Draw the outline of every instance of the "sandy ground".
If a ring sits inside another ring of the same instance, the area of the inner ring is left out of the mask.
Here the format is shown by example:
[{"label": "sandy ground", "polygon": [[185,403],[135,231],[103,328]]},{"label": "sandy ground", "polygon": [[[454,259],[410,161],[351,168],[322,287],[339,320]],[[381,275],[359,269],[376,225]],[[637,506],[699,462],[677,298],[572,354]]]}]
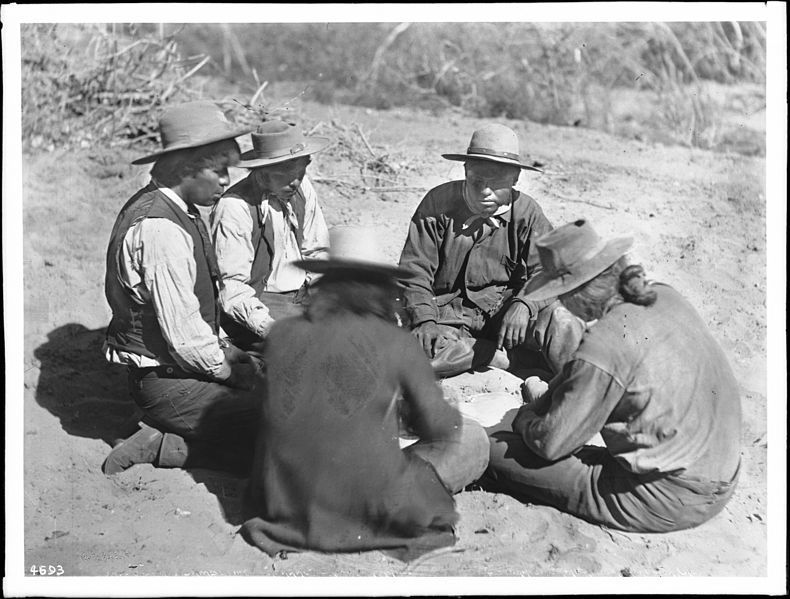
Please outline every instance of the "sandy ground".
[{"label": "sandy ground", "polygon": [[[696,530],[662,535],[627,534],[606,530],[546,507],[524,505],[506,495],[467,490],[456,497],[460,520],[457,545],[407,565],[377,552],[336,555],[306,553],[271,559],[238,537],[240,496],[245,481],[213,470],[162,470],[144,464],[108,479],[99,466],[124,423],[136,414],[126,390],[124,370],[105,364],[99,349],[110,314],[103,295],[104,251],[117,210],[146,178],[146,170],[127,164],[145,151],[104,151],[99,148],[23,157],[24,276],[24,388],[8,400],[24,402],[24,566],[59,564],[68,575],[182,576],[197,575],[271,576],[616,577],[767,576],[766,454],[767,446],[765,159],[622,140],[588,130],[513,122],[528,157],[543,164],[544,174],[526,173],[519,186],[537,199],[555,226],[580,216],[590,218],[602,235],[635,234],[634,257],[642,262],[651,277],[674,285],[697,307],[726,352],[739,381],[743,404],[742,473],[739,488],[723,513]],[[332,135],[330,124],[361,127],[375,152],[395,168],[402,184],[420,188],[409,192],[364,192],[321,179],[359,178],[341,143],[315,158],[311,171],[329,224],[353,223],[377,227],[393,263],[397,259],[411,215],[426,190],[461,173],[459,164],[442,160],[440,153],[465,149],[472,131],[485,122],[460,116],[305,105],[303,111],[319,133]],[[449,398],[463,402],[479,392],[517,393],[520,380],[507,372],[492,370],[458,377],[442,383]]]}]

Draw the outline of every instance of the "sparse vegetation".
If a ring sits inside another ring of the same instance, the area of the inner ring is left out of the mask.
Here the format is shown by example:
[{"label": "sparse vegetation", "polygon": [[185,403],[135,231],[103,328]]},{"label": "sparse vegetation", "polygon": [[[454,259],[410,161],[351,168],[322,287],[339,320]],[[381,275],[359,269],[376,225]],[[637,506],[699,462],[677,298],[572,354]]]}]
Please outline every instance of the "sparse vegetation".
[{"label": "sparse vegetation", "polygon": [[[709,91],[710,84],[751,84],[758,92],[747,110],[758,111],[765,82],[766,35],[763,22],[715,23],[366,23],[227,24],[161,25],[27,25],[23,37],[23,130],[27,147],[78,142],[86,138],[138,139],[154,134],[155,122],[151,108],[203,94],[209,77],[226,98],[241,97],[258,99],[266,88],[297,81],[306,99],[362,105],[382,109],[406,104],[438,112],[450,109],[485,118],[511,118],[564,126],[582,126],[688,146],[762,153],[759,139],[740,144],[722,120],[723,100]],[[616,108],[620,96],[638,91],[651,109],[625,115]],[[228,101],[226,107],[243,116],[240,105]]]}]

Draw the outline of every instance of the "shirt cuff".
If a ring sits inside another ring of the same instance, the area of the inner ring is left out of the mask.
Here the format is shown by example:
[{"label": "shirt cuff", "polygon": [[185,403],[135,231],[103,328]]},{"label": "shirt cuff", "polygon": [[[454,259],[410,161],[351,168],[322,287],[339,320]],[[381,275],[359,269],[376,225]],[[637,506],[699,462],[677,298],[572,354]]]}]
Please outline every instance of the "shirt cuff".
[{"label": "shirt cuff", "polygon": [[411,320],[411,326],[414,327],[427,321],[432,321],[437,322],[439,317],[438,312],[434,306],[419,305],[415,306],[410,306],[405,309]]},{"label": "shirt cuff", "polygon": [[232,370],[229,363],[224,359],[222,363],[214,375],[217,381],[226,381],[231,375]]}]

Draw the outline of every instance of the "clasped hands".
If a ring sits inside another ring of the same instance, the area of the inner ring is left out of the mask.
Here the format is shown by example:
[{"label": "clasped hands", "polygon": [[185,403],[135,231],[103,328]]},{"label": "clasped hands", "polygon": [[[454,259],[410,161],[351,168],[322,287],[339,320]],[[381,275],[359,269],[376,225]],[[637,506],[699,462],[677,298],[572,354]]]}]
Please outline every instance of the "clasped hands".
[{"label": "clasped hands", "polygon": [[[514,301],[507,310],[502,320],[497,339],[497,348],[513,349],[525,342],[527,338],[531,313],[529,308],[523,303],[519,301]],[[413,333],[421,344],[427,355],[431,358],[435,357],[436,353],[450,342],[459,338],[458,332],[450,327],[441,327],[433,320],[423,322],[414,329]]]},{"label": "clasped hands", "polygon": [[231,375],[222,382],[228,386],[245,390],[253,390],[261,379],[263,372],[263,364],[257,353],[253,352],[248,353],[238,348],[231,344],[222,348],[225,355],[225,360],[231,368]]}]

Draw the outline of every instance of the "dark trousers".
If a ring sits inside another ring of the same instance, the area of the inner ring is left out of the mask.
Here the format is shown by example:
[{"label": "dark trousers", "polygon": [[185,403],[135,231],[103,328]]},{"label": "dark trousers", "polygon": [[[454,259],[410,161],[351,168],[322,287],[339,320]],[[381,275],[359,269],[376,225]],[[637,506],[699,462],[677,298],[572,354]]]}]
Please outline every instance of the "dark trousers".
[{"label": "dark trousers", "polygon": [[132,397],[144,414],[143,421],[158,430],[181,437],[186,450],[183,467],[217,468],[245,475],[251,466],[262,398],[262,384],[254,391],[239,390],[211,381],[189,378],[189,374],[175,367],[164,366],[152,369],[130,369],[129,384]]},{"label": "dark trousers", "polygon": [[574,454],[554,462],[547,461],[530,451],[516,432],[500,431],[491,434],[489,467],[479,483],[487,490],[506,493],[522,501],[549,505],[593,523],[630,532],[667,532],[691,528],[708,520],[721,511],[733,493],[738,475],[738,471],[730,482],[706,481],[691,477],[661,473],[646,475],[635,474],[621,467],[605,447],[585,446]]},{"label": "dark trousers", "polygon": [[[431,363],[438,377],[443,377],[455,375],[470,369],[476,369],[490,364],[497,350],[496,343],[501,324],[509,305],[490,317],[478,307],[459,296],[439,308],[438,326],[449,334],[458,336],[458,340],[450,340],[438,348]],[[525,342],[509,354],[512,362],[520,360],[523,368],[541,368],[556,374],[577,349],[585,329],[584,322],[568,311],[558,300],[538,311],[530,321]]]}]

